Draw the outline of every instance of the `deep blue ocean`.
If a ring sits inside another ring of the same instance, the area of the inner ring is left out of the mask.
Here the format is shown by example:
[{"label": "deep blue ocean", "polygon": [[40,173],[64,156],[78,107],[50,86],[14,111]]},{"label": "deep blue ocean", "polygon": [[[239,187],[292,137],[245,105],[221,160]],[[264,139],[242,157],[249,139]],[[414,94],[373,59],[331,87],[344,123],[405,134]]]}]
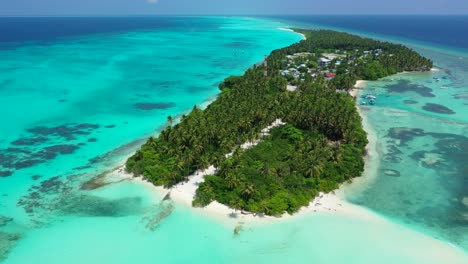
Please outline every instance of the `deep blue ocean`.
[{"label": "deep blue ocean", "polygon": [[6,43],[36,41],[40,42],[51,41],[55,41],[62,38],[95,34],[112,33],[135,31],[156,31],[170,31],[182,27],[194,30],[204,30],[213,28],[217,25],[208,22],[208,20],[203,18],[188,20],[183,18],[151,17],[19,17],[0,17],[0,42]]},{"label": "deep blue ocean", "polygon": [[[22,18],[14,17],[0,17],[0,42],[6,43],[30,41],[52,41],[65,37],[103,33],[122,32],[137,30],[169,30],[183,26],[196,30],[213,28],[213,25],[200,18],[189,22],[182,17],[178,19],[163,17],[143,17],[26,17]],[[360,31],[404,38],[460,48],[468,49],[468,15],[447,16],[443,15],[434,15],[430,16],[422,15],[415,16],[403,15],[381,15],[377,16],[371,15],[316,15],[312,16],[274,16],[273,18],[301,23],[351,29]]]},{"label": "deep blue ocean", "polygon": [[278,16],[273,18],[289,21],[292,21],[308,25],[324,26],[358,31],[369,34],[376,34],[401,38],[414,41],[420,41],[432,44],[468,49],[468,15],[451,16],[441,15],[418,15],[414,16],[406,15],[335,15],[316,15],[312,16]]},{"label": "deep blue ocean", "polygon": [[[453,55],[449,52],[468,51],[468,16],[292,16],[251,18],[247,17],[142,17],[0,17],[0,218],[0,263],[156,263],[305,263],[393,263],[411,264],[428,263],[467,263],[468,235],[468,187],[464,157],[468,148],[468,56],[464,53]],[[165,193],[158,193],[150,186],[124,178],[114,170],[150,136],[166,125],[168,115],[180,116],[196,105],[203,107],[218,94],[218,84],[227,76],[241,74],[271,51],[301,41],[302,37],[284,28],[330,28],[384,38],[424,48],[419,50],[432,59],[440,70],[425,74],[397,76],[369,84],[370,92],[379,92],[379,103],[374,108],[362,109],[379,140],[375,178],[366,190],[347,197],[353,203],[359,205],[356,215],[325,213],[309,214],[259,226],[232,219],[227,223],[186,206],[175,203],[171,214],[162,219],[155,231],[146,228],[166,207],[161,201]],[[456,114],[448,116],[422,111],[422,104],[437,103],[452,108]],[[94,189],[86,188],[89,179],[106,174],[106,183]],[[422,87],[433,90],[435,97],[424,98],[414,91]],[[402,177],[392,178],[381,175],[385,169],[399,170]],[[232,223],[244,225],[240,236],[234,236]],[[409,162],[388,163],[389,149],[393,159]],[[410,131],[411,136],[390,132]],[[410,100],[418,103],[409,105],[403,103]]]}]

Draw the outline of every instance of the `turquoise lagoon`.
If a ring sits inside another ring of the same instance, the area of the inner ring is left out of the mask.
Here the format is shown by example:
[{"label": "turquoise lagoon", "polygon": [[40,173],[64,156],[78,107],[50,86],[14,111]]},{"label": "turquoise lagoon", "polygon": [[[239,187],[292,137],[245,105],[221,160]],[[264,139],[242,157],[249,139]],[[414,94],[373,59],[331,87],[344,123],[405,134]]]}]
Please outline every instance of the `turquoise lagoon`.
[{"label": "turquoise lagoon", "polygon": [[350,194],[348,198],[353,202],[370,208],[410,227],[468,249],[468,188],[466,181],[468,149],[468,118],[466,114],[468,106],[465,96],[468,92],[468,86],[458,86],[456,77],[448,75],[443,69],[432,73],[403,74],[368,83],[361,94],[373,93],[379,97],[378,104],[372,107],[360,106],[361,110],[367,117],[369,123],[374,129],[378,139],[377,149],[380,157],[379,168],[374,182],[370,184],[364,192]]},{"label": "turquoise lagoon", "polygon": [[[92,178],[117,166],[148,137],[164,126],[168,115],[177,116],[188,111],[195,105],[203,105],[216,96],[218,83],[229,75],[240,74],[272,50],[299,41],[302,36],[279,29],[286,24],[256,19],[232,18],[183,18],[184,25],[203,23],[202,29],[190,26],[153,31],[144,30],[69,37],[44,43],[32,42],[0,50],[0,101],[2,118],[0,146],[4,175],[11,174],[0,179],[0,215],[14,220],[0,222],[0,255],[5,263],[318,263],[466,263],[468,256],[456,246],[465,246],[464,225],[452,225],[453,215],[440,219],[450,223],[448,232],[439,232],[437,219],[447,212],[418,210],[425,205],[459,213],[459,197],[454,190],[463,186],[456,180],[442,185],[438,171],[446,171],[450,176],[457,167],[447,156],[457,154],[447,150],[448,154],[432,153],[439,141],[453,139],[429,133],[466,134],[463,117],[463,99],[455,99],[442,93],[455,93],[455,89],[436,89],[438,85],[453,86],[453,79],[442,79],[436,85],[432,75],[443,78],[445,71],[415,77],[403,75],[369,85],[369,89],[380,95],[377,107],[362,109],[379,136],[388,139],[379,143],[379,151],[383,158],[390,149],[398,148],[403,162],[387,164],[381,161],[381,168],[397,170],[402,174],[397,179],[379,174],[366,191],[351,193],[348,199],[383,214],[385,218],[360,207],[369,217],[356,217],[330,213],[300,215],[287,220],[259,225],[245,224],[241,235],[233,235],[233,227],[180,205],[162,201],[162,196],[146,185],[130,180],[93,189],[82,185]],[[444,103],[456,112],[448,118],[444,115],[421,110],[421,105],[435,100],[410,91],[400,92],[389,90],[388,85],[408,85],[420,83],[434,88],[434,93],[448,101]],[[402,144],[402,138],[388,138],[388,131],[393,127],[420,127],[425,131],[396,135],[411,137]],[[434,155],[441,166],[422,166],[421,155]],[[427,173],[427,178],[404,177],[413,171]],[[155,225],[152,220],[163,215],[169,209],[174,211]],[[455,137],[457,141],[446,144],[456,147],[461,138]],[[406,104],[405,100],[417,100],[418,104]],[[442,121],[447,128],[438,129]],[[401,84],[400,78],[411,82]],[[411,160],[405,154],[415,155]]]},{"label": "turquoise lagoon", "polygon": [[[348,32],[378,39],[400,43],[408,46],[434,61],[435,70],[427,73],[406,73],[388,77],[375,82],[367,82],[360,94],[365,95],[369,93],[378,95],[378,103],[374,106],[359,106],[366,120],[377,139],[377,151],[379,159],[375,162],[377,172],[369,175],[372,179],[363,190],[350,189],[346,196],[349,201],[361,205],[402,225],[456,245],[468,251],[468,180],[467,176],[468,144],[468,46],[466,46],[466,28],[459,22],[468,20],[467,16],[350,16],[346,17],[326,16],[316,17],[286,18],[300,28],[322,28]],[[440,39],[431,27],[447,29],[439,34],[451,39]],[[408,39],[413,33],[419,40]],[[407,22],[413,22],[406,27],[400,26]]]}]

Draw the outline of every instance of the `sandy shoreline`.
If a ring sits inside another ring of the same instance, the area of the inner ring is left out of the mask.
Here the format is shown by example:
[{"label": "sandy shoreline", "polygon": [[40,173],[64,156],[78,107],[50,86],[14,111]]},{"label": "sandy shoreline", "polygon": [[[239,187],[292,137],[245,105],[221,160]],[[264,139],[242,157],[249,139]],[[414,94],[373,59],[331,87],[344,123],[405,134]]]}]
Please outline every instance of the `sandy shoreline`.
[{"label": "sandy shoreline", "polygon": [[[377,137],[376,133],[370,124],[366,115],[362,111],[361,107],[356,104],[357,110],[362,120],[362,125],[367,134],[368,142],[366,149],[367,155],[364,157],[365,161],[365,169],[361,177],[354,178],[352,183],[344,183],[340,189],[343,194],[350,193],[356,193],[361,192],[368,187],[371,182],[375,179],[377,175],[377,171],[379,167],[379,159],[378,150]],[[353,89],[350,90],[350,95],[354,97],[358,101],[361,94],[360,92],[366,85],[369,81],[362,80],[358,80],[355,85]]]},{"label": "sandy shoreline", "polygon": [[277,29],[287,31],[293,32],[297,34],[302,36],[305,41],[306,38],[307,37],[303,34],[295,31],[289,28],[285,28],[281,27]]}]

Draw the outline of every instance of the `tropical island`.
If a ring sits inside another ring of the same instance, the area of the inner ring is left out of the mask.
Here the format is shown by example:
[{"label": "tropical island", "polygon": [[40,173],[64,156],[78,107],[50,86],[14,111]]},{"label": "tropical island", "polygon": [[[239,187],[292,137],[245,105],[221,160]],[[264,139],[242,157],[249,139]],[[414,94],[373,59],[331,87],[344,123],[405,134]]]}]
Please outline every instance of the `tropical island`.
[{"label": "tropical island", "polygon": [[[348,92],[358,80],[373,80],[404,71],[426,71],[431,69],[433,62],[404,46],[328,30],[313,31],[307,30],[295,30],[305,36],[305,40],[285,48],[273,51],[268,57],[268,77],[262,65],[253,66],[242,76],[231,76],[219,85],[221,92],[216,100],[203,110],[195,106],[189,114],[182,116],[176,125],[174,117],[168,117],[168,125],[157,138],[152,137],[126,162],[126,170],[136,176],[142,176],[154,184],[170,187],[187,180],[189,175],[213,165],[216,169],[214,175],[205,176],[204,181],[199,187],[193,202],[193,206],[206,206],[215,200],[232,208],[263,214],[279,216],[286,212],[292,214],[308,204],[321,192],[329,192],[338,188],[340,184],[359,176],[363,173],[367,141],[366,133],[363,129],[354,98]],[[254,142],[247,148],[242,146],[249,142]]]}]

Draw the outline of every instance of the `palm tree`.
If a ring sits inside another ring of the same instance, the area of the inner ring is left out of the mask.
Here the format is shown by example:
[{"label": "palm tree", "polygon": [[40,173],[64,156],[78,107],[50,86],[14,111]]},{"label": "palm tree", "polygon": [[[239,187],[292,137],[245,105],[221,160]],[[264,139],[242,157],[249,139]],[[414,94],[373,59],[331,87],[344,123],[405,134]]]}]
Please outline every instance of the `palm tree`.
[{"label": "palm tree", "polygon": [[269,215],[271,212],[270,208],[267,201],[266,200],[262,200],[259,205],[259,211],[265,214]]},{"label": "palm tree", "polygon": [[323,169],[324,169],[322,164],[319,164],[318,162],[313,165],[308,167],[305,173],[306,173],[306,176],[311,177],[318,177],[323,173]]},{"label": "palm tree", "polygon": [[280,170],[278,168],[274,167],[269,169],[268,170],[268,174],[269,176],[278,177],[280,174]]},{"label": "palm tree", "polygon": [[148,145],[152,148],[156,148],[156,141],[154,137],[152,136],[151,135],[147,142]]},{"label": "palm tree", "polygon": [[210,164],[209,165],[209,160],[206,156],[202,156],[201,158],[200,156],[199,164],[199,168],[202,169],[206,169]]},{"label": "palm tree", "polygon": [[234,189],[240,185],[240,181],[238,177],[236,175],[232,174],[228,174],[225,179],[227,187],[232,190],[233,189]]},{"label": "palm tree", "polygon": [[174,121],[173,117],[169,115],[167,118],[167,120],[170,126],[172,126],[172,125]]},{"label": "palm tree", "polygon": [[203,145],[199,144],[195,144],[194,148],[196,152],[200,154],[203,153],[204,148]]},{"label": "palm tree", "polygon": [[253,184],[249,184],[243,189],[242,193],[246,198],[250,198],[254,194],[256,190],[255,191],[255,186]]},{"label": "palm tree", "polygon": [[241,199],[237,198],[229,202],[230,207],[233,209],[235,210],[233,211],[241,210],[243,207],[244,202]]}]

